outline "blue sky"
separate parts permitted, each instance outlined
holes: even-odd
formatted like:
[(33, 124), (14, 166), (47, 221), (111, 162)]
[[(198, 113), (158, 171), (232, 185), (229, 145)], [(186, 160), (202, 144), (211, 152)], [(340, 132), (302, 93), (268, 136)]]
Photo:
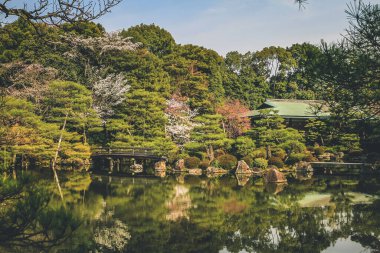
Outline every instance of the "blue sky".
[[(98, 22), (104, 25), (108, 31), (118, 30), (142, 23), (149, 24), (153, 23), (169, 31), (179, 44), (194, 44), (213, 49), (223, 55), (230, 51), (246, 52), (259, 50), (267, 46), (289, 46), (294, 43), (309, 42), (317, 45), (323, 39), (329, 42), (337, 40), (347, 26), (347, 18), (344, 12), (350, 0), (310, 0), (305, 9), (300, 11), (293, 0), (124, 0), (121, 4), (113, 8), (112, 12), (101, 18)], [(380, 3), (380, 0), (372, 0), (371, 3)]]

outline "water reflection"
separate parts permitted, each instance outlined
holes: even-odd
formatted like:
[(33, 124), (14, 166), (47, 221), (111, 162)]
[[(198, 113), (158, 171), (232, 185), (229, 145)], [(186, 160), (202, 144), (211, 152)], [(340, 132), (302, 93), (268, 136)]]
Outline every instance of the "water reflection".
[[(346, 248), (345, 252), (376, 252), (380, 247), (380, 183), (378, 179), (359, 178), (305, 177), (288, 175), (288, 184), (266, 184), (261, 177), (238, 177), (227, 175), (211, 178), (195, 176), (185, 174), (167, 175), (160, 173), (157, 177), (149, 176), (126, 177), (90, 176), (86, 174), (68, 174), (63, 182), (66, 209), (76, 221), (64, 239), (51, 246), (51, 251), (72, 252), (254, 252), (337, 252), (341, 249)], [(43, 208), (58, 210), (60, 204), (58, 196), (51, 198)], [(21, 249), (6, 243), (0, 234), (1, 244), (6, 251), (17, 251)], [(31, 242), (23, 245), (30, 252), (39, 250), (33, 245), (34, 237)], [(68, 220), (64, 221), (58, 217), (56, 219), (67, 226)], [(4, 224), (12, 222), (3, 218)]]

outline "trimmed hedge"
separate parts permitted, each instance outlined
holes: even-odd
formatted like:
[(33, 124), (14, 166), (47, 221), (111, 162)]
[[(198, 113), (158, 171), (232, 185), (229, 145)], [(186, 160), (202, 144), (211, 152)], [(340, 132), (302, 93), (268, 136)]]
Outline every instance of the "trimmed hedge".
[(268, 161), (266, 159), (262, 158), (258, 158), (254, 159), (254, 164), (253, 162), (254, 167), (257, 167), (262, 169), (266, 169), (268, 166)]
[(199, 165), (201, 161), (198, 157), (189, 157), (185, 159), (185, 167), (190, 169), (197, 168), (198, 168)]
[(227, 154), (217, 157), (216, 160), (217, 160), (220, 167), (224, 169), (230, 170), (234, 168), (237, 164), (237, 158), (235, 156)]
[(269, 158), (268, 163), (269, 165), (273, 165), (277, 167), (278, 168), (283, 168), (284, 166), (284, 162), (280, 159), (282, 158), (276, 157), (272, 156), (274, 157)]

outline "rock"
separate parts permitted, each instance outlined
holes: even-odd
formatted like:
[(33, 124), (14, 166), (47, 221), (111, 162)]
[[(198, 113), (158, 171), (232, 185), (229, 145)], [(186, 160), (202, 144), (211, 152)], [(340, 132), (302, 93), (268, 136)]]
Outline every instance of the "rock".
[(313, 171), (313, 169), (309, 162), (301, 161), (297, 163), (296, 166), (296, 170), (307, 171)]
[(176, 162), (175, 169), (176, 170), (180, 171), (184, 171), (186, 170), (185, 165), (185, 161), (184, 159), (180, 159)]
[(189, 169), (188, 172), (190, 175), (202, 175), (202, 170), (200, 169)]
[(158, 171), (166, 171), (166, 162), (162, 160), (163, 161), (159, 161), (155, 163), (155, 170)]
[(210, 168), (209, 166), (206, 170), (206, 173), (211, 174), (224, 174), (228, 173), (228, 171), (224, 169), (220, 168), (218, 168), (210, 166)]
[(236, 172), (234, 173), (239, 174), (252, 174), (252, 172), (249, 167), (247, 163), (243, 160), (241, 160), (240, 162), (239, 160), (236, 170)]
[(269, 183), (283, 183), (287, 182), (287, 180), (283, 173), (279, 172), (276, 168), (272, 168), (268, 170), (266, 175), (265, 178), (266, 182)]
[(143, 172), (143, 165), (141, 164), (134, 164), (130, 166), (130, 170), (134, 173), (139, 173)]

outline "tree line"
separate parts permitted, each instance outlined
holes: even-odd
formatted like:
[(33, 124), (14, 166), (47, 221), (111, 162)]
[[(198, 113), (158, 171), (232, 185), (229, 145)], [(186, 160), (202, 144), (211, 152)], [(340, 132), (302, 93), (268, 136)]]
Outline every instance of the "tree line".
[[(307, 43), (295, 44), (287, 48), (271, 46), (255, 52), (228, 52), (224, 58), (213, 50), (194, 45), (178, 45), (169, 32), (155, 25), (139, 25), (110, 34), (99, 24), (87, 21), (65, 23), (54, 26), (41, 23), (32, 23), (21, 18), (0, 28), (0, 80), (1, 88), (0, 111), (1, 166), (6, 167), (17, 162), (25, 166), (32, 164), (48, 165), (54, 157), (58, 140), (62, 140), (58, 158), (60, 163), (78, 166), (88, 162), (92, 147), (106, 146), (113, 147), (137, 146), (152, 147), (159, 153), (173, 159), (192, 156), (208, 164), (219, 156), (231, 154), (244, 159), (253, 165), (291, 163), (297, 161), (315, 159), (316, 148), (333, 153), (343, 152), (349, 154), (372, 153), (379, 142), (378, 114), (379, 106), (379, 31), (380, 17), (378, 4), (365, 4), (360, 1), (348, 8), (349, 22), (346, 35), (340, 43), (315, 45)], [(241, 115), (260, 106), (268, 98), (324, 100), (330, 108), (331, 120), (311, 120), (302, 131), (287, 127), (282, 119), (263, 112), (262, 119), (252, 123)]]

